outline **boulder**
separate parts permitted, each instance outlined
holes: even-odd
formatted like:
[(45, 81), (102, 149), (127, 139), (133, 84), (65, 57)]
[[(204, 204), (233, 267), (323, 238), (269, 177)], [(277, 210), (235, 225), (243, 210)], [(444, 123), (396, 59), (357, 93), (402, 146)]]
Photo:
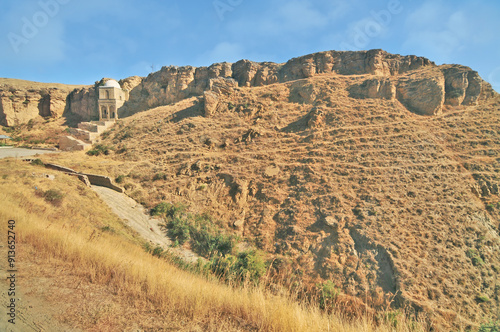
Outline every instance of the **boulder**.
[(219, 95), (224, 95), (228, 96), (231, 95), (238, 86), (238, 82), (235, 80), (231, 78), (217, 77), (219, 78), (211, 79), (209, 81), (209, 90)]
[(205, 117), (209, 117), (213, 116), (216, 112), (219, 104), (219, 100), (218, 95), (211, 91), (205, 91), (203, 95), (204, 97), (204, 115)]

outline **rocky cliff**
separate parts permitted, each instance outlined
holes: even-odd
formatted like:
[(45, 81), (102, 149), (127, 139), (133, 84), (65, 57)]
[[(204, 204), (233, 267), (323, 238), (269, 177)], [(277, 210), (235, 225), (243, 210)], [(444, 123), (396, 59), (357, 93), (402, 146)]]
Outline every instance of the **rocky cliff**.
[[(455, 65), (436, 66), (433, 62), (423, 57), (394, 55), (381, 50), (352, 52), (331, 51), (316, 53), (292, 59), (283, 64), (268, 62), (259, 63), (246, 60), (241, 60), (235, 63), (217, 63), (207, 67), (165, 67), (145, 78), (135, 76), (120, 81), (121, 87), (130, 91), (130, 98), (120, 110), (120, 118), (158, 106), (171, 104), (192, 96), (203, 96), (205, 91), (210, 90), (210, 81), (217, 78), (234, 79), (239, 87), (256, 87), (308, 78), (319, 75), (366, 75), (367, 79), (364, 83), (350, 87), (351, 98), (372, 98), (397, 99), (408, 109), (416, 114), (431, 115), (439, 113), (445, 104), (453, 106), (468, 105), (476, 105), (480, 99), (494, 93), (490, 85), (482, 80), (476, 72), (467, 67)], [(37, 116), (61, 116), (65, 110), (85, 121), (97, 117), (97, 91), (100, 81), (93, 86), (80, 87), (76, 89), (43, 87), (28, 89), (22, 89), (12, 85), (0, 85), (0, 123), (9, 126), (27, 122)], [(213, 104), (217, 102), (217, 94), (208, 95), (208, 103)]]
[(68, 95), (76, 86), (72, 86), (59, 84), (48, 84), (9, 79), (0, 79), (0, 124), (6, 126), (12, 126), (29, 122), (29, 121), (38, 117), (61, 117), (66, 108)]
[[(430, 115), (440, 113), (444, 104), (455, 106), (464, 105), (476, 105), (481, 97), (494, 93), (490, 85), (482, 80), (476, 72), (467, 67), (453, 65), (437, 66), (431, 61), (423, 57), (394, 55), (381, 50), (350, 52), (327, 51), (308, 55), (292, 59), (283, 64), (267, 62), (258, 63), (246, 60), (242, 60), (235, 63), (219, 63), (206, 67), (164, 67), (159, 71), (151, 74), (132, 90), (130, 100), (124, 107), (122, 111), (125, 116), (153, 107), (170, 104), (192, 96), (201, 96), (206, 90), (210, 90), (210, 80), (217, 78), (230, 78), (235, 80), (240, 87), (253, 87), (288, 82), (320, 75), (368, 75), (367, 81), (361, 85), (352, 87), (351, 91), (354, 98), (378, 98), (391, 99), (396, 98), (412, 112), (425, 115)], [(213, 104), (215, 95), (208, 95), (208, 103)]]

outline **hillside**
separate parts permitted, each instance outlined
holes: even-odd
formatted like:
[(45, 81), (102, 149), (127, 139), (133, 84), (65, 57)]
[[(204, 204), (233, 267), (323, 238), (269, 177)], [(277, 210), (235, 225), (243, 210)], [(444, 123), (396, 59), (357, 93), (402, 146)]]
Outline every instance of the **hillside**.
[[(220, 75), (200, 76), (198, 69), (166, 67), (152, 74), (131, 90), (131, 102), (124, 107), (124, 114), (132, 114), (103, 135), (102, 145), (110, 148), (108, 155), (93, 157), (78, 152), (42, 157), (76, 169), (85, 169), (119, 178), (128, 195), (150, 208), (161, 202), (184, 203), (192, 213), (208, 213), (221, 222), (223, 228), (268, 253), (273, 273), (308, 290), (330, 280), (341, 293), (337, 307), (347, 301), (351, 310), (380, 310), (389, 307), (403, 310), (439, 330), (470, 328), (498, 318), (500, 285), (497, 278), (500, 268), (500, 200), (498, 191), (500, 166), (500, 97), (471, 68), (455, 65), (437, 66), (425, 58), (395, 56), (379, 51), (338, 53), (326, 52), (294, 59), (283, 65), (247, 63), (218, 65)], [(171, 104), (142, 111), (158, 104)]]
[[(355, 321), (348, 320), (337, 313), (325, 314), (313, 303), (300, 303), (285, 294), (273, 294), (268, 290), (250, 285), (235, 287), (223, 283), (214, 278), (181, 269), (173, 257), (146, 250), (148, 244), (123, 220), (119, 219), (98, 195), (75, 177), (34, 164), (11, 159), (0, 161), (0, 198), (1, 204), (0, 219), (16, 221), (9, 230), (15, 233), (15, 287), (7, 271), (7, 260), (0, 261), (3, 270), (0, 285), (4, 290), (14, 287), (15, 295), (2, 291), (0, 302), (5, 309), (14, 298), (16, 305), (15, 326), (4, 317), (0, 321), (0, 330), (9, 332), (42, 331), (283, 331), (324, 331), (329, 329), (350, 332), (420, 331), (414, 321), (411, 326), (403, 317), (397, 317), (399, 324), (395, 330), (392, 320), (376, 323), (368, 317)], [(9, 248), (1, 241), (0, 253), (6, 258)]]

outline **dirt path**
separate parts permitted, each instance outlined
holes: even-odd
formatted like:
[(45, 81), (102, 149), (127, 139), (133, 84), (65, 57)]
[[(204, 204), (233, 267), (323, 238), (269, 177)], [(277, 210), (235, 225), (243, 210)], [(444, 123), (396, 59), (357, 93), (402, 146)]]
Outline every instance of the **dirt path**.
[[(58, 306), (51, 305), (47, 298), (50, 294), (51, 278), (36, 279), (36, 283), (32, 284), (26, 280), (32, 277), (27, 275), (33, 269), (24, 261), (18, 262), (18, 269), (15, 275), (15, 296), (10, 296), (8, 292), (10, 285), (10, 280), (6, 279), (11, 275), (7, 272), (7, 267), (4, 258), (0, 262), (1, 273), (0, 276), (0, 304), (1, 308), (0, 315), (0, 331), (11, 332), (40, 332), (44, 331), (49, 332), (77, 332), (81, 330), (65, 325), (55, 318), (65, 307), (64, 303)], [(7, 306), (11, 303), (11, 299), (15, 299), (15, 314), (14, 325), (7, 320), (13, 319), (7, 315)], [(1, 257), (7, 257), (7, 247), (3, 242), (0, 246)]]
[(145, 208), (129, 197), (124, 194), (115, 191), (108, 188), (93, 185), (92, 188), (99, 196), (112, 210), (119, 217), (129, 226), (135, 230), (145, 239), (151, 242), (154, 246), (158, 245), (165, 249), (167, 249), (188, 262), (196, 262), (199, 256), (189, 250), (182, 248), (171, 248), (172, 241), (166, 236), (163, 228), (159, 225), (161, 220), (156, 218), (152, 218), (146, 214)]

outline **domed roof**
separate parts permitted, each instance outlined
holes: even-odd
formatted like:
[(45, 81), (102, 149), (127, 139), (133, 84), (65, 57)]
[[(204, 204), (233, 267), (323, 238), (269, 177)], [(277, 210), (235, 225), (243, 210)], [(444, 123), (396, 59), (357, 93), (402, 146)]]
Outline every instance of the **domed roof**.
[(119, 89), (121, 88), (119, 84), (116, 80), (111, 79), (109, 80), (105, 83), (103, 87), (110, 87), (119, 88)]

